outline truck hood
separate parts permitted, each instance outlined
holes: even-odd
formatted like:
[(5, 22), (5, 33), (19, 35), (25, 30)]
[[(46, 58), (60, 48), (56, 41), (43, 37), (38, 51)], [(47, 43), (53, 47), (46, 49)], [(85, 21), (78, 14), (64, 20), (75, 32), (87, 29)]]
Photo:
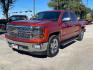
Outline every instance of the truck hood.
[(8, 24), (20, 25), (22, 26), (23, 25), (27, 26), (31, 26), (44, 25), (48, 25), (49, 23), (53, 23), (55, 21), (47, 20), (21, 20), (17, 21), (14, 21)]
[(41, 20), (20, 20), (15, 22), (21, 22), (25, 23), (23, 22), (33, 24), (39, 23), (43, 23), (41, 22), (45, 23), (45, 21)]

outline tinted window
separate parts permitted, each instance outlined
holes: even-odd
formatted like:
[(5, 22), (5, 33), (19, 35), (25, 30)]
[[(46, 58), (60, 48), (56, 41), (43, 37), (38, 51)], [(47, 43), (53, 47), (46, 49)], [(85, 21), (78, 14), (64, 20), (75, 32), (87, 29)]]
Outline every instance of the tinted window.
[(27, 19), (26, 16), (11, 16), (10, 19), (13, 20), (23, 20)]
[(71, 17), (70, 16), (69, 12), (64, 12), (62, 19), (65, 18)]
[(53, 20), (58, 20), (59, 16), (60, 16), (60, 12), (41, 12), (37, 14), (35, 19), (40, 20), (44, 19)]
[(70, 11), (70, 16), (72, 21), (77, 21), (77, 17), (76, 17), (75, 13), (71, 12)]

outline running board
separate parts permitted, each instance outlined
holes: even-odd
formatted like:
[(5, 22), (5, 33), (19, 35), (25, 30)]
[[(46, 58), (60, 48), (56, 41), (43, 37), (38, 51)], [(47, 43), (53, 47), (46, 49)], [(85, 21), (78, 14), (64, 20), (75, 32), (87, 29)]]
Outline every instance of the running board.
[(61, 43), (63, 44), (60, 45), (64, 45), (63, 46), (68, 44), (72, 42), (77, 40), (77, 37), (75, 37), (70, 39), (69, 39)]

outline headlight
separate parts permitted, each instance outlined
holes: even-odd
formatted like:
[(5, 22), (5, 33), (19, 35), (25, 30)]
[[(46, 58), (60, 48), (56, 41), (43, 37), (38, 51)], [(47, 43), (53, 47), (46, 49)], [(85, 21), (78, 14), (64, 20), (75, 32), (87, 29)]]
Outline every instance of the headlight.
[(43, 27), (38, 26), (36, 27), (32, 27), (32, 37), (35, 38), (42, 38), (43, 36)]

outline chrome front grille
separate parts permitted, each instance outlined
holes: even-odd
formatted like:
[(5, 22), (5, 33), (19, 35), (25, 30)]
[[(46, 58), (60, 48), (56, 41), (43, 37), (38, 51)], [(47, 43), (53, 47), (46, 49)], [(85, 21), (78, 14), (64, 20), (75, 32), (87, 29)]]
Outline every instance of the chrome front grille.
[(11, 25), (7, 25), (7, 32), (8, 36), (16, 38), (22, 38), (27, 39), (31, 39), (32, 37), (31, 33), (32, 29), (30, 26), (17, 26)]

